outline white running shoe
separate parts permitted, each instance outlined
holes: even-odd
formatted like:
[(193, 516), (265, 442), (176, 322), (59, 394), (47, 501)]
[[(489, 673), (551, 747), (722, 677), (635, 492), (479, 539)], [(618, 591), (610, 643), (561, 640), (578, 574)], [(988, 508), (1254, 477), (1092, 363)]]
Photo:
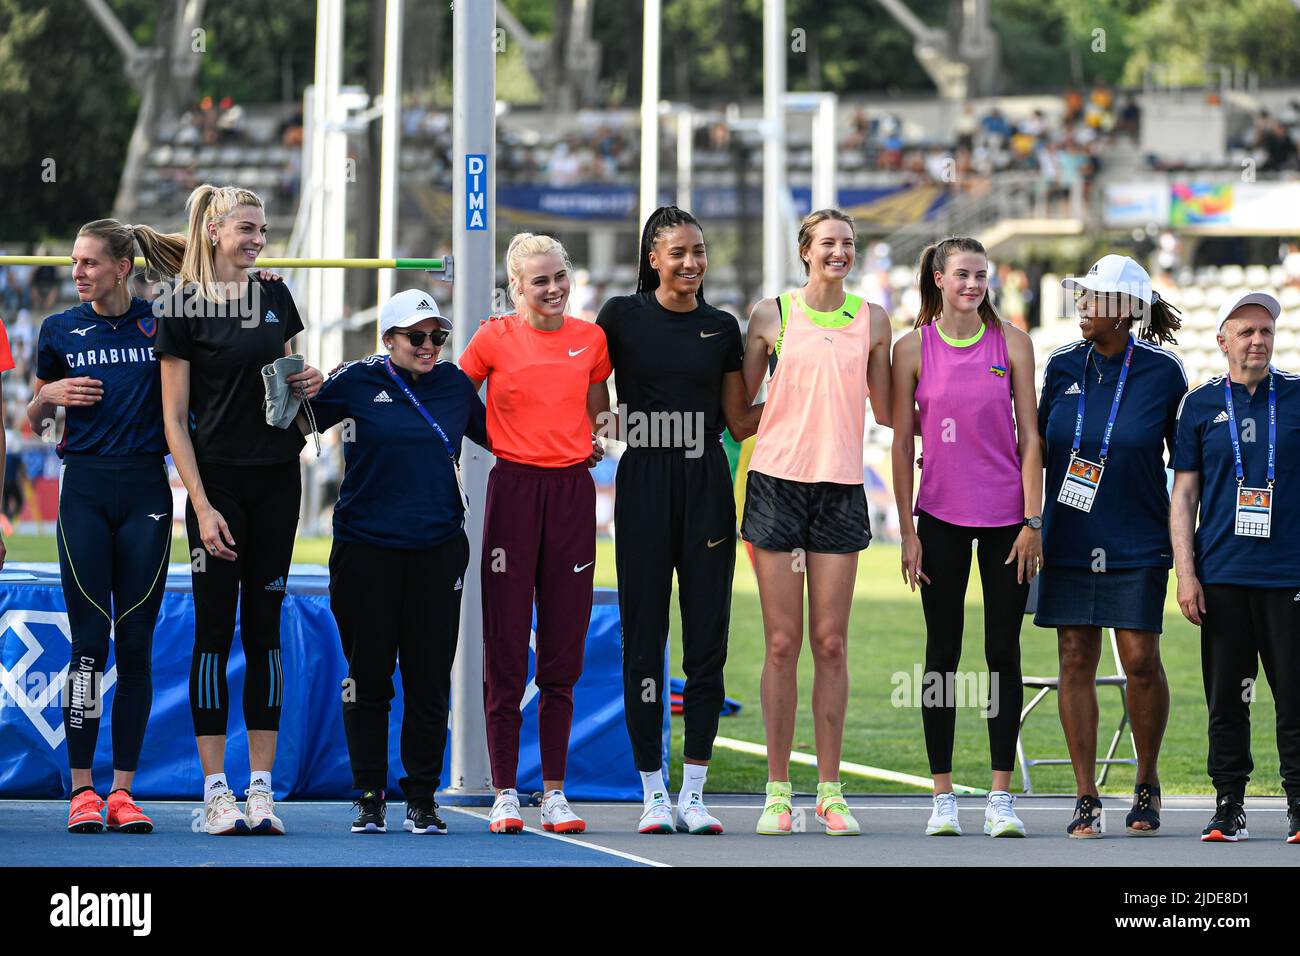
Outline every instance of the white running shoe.
[(203, 833), (214, 835), (231, 835), (247, 831), (247, 824), (244, 816), (238, 809), (234, 793), (228, 789), (209, 798), (205, 803), (205, 818)]
[(250, 833), (265, 835), (283, 835), (285, 831), (282, 822), (274, 812), (274, 801), (271, 792), (259, 790), (246, 790), (245, 816)]
[(1015, 797), (1006, 791), (992, 791), (989, 795), (985, 813), (984, 834), (996, 837), (1026, 837), (1025, 825), (1016, 814), (1014, 810)]
[(681, 793), (677, 810), (678, 820), (675, 830), (693, 835), (712, 834), (723, 834), (723, 827), (719, 820), (710, 814), (702, 800), (702, 795), (697, 792)]
[(651, 799), (645, 806), (638, 827), (638, 832), (642, 834), (671, 834), (675, 830), (673, 809), (665, 793), (656, 791), (652, 795)]
[(524, 823), (521, 817), (517, 791), (513, 789), (506, 789), (498, 793), (489, 815), (489, 832), (494, 833), (516, 834), (523, 831)]
[(562, 791), (554, 790), (544, 797), (541, 814), (542, 827), (544, 831), (565, 834), (580, 833), (586, 830), (586, 823), (572, 811)]
[(954, 792), (933, 795), (933, 810), (926, 827), (925, 834), (930, 835), (960, 836), (962, 832), (959, 822), (957, 805)]

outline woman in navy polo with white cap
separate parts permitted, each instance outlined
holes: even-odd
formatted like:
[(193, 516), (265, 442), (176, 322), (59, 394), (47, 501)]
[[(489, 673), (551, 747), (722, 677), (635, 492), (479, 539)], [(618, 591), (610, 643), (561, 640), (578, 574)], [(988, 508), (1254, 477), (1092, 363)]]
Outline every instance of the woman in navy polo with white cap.
[(1082, 338), (1053, 352), (1047, 361), (1039, 410), (1039, 430), (1045, 445), (1044, 559), (1035, 624), (1057, 629), (1060, 668), (1059, 709), (1078, 789), (1075, 815), (1066, 832), (1075, 839), (1100, 837), (1101, 804), (1095, 782), (1098, 712), (1095, 682), (1104, 628), (1114, 628), (1120, 659), (1128, 679), (1126, 692), (1138, 762), (1134, 800), (1125, 822), (1130, 835), (1154, 835), (1160, 827), (1160, 791), (1157, 762), (1169, 710), (1169, 689), (1158, 650), (1171, 558), (1165, 452), (1173, 452), (1178, 406), (1188, 387), (1181, 361), (1159, 343), (1170, 343), (1181, 322), (1176, 311), (1152, 289), (1148, 273), (1130, 257), (1107, 254), (1084, 276), (1063, 279), (1062, 286), (1073, 291)]
[(421, 834), (446, 832), (433, 797), (440, 782), (447, 727), (451, 669), (456, 649), (463, 581), (470, 549), (463, 527), (465, 511), (458, 461), (463, 436), (487, 447), (485, 408), (464, 372), (438, 356), (452, 326), (428, 293), (411, 289), (393, 296), (381, 309), (379, 328), (385, 352), (343, 365), (329, 377), (312, 403), (318, 429), (342, 423), (345, 464), (339, 497), (333, 513), (333, 543), (330, 558), (330, 602), (349, 667), (343, 690), (343, 714), (354, 786), (362, 792), (352, 833), (385, 832), (389, 708), (394, 692), (392, 677), (400, 656), (404, 701), (400, 755), (405, 774), (399, 782), (406, 799), (405, 830)]
[(1287, 842), (1300, 844), (1300, 412), (1300, 376), (1274, 368), (1271, 362), (1280, 303), (1268, 292), (1248, 292), (1224, 302), (1219, 314), (1218, 346), (1227, 358), (1227, 372), (1188, 392), (1179, 412), (1171, 524), (1180, 610), (1201, 632), (1202, 673), (1209, 715), (1207, 768), (1216, 792), (1216, 812), (1201, 834), (1204, 841), (1236, 842), (1247, 837), (1244, 796), (1252, 769), (1250, 707), (1261, 661), (1275, 700), (1277, 744), (1282, 782), (1288, 805)]

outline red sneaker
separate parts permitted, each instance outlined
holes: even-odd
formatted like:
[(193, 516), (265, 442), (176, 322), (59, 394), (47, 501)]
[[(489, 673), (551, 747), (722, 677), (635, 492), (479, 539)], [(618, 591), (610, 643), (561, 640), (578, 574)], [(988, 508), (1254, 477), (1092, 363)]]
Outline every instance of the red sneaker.
[(83, 791), (72, 798), (71, 802), (67, 828), (70, 833), (98, 833), (104, 829), (103, 815), (105, 806), (104, 802), (92, 789)]
[(151, 820), (132, 799), (128, 791), (117, 790), (110, 793), (107, 802), (107, 826), (109, 830), (127, 833), (148, 833), (152, 831), (153, 825)]

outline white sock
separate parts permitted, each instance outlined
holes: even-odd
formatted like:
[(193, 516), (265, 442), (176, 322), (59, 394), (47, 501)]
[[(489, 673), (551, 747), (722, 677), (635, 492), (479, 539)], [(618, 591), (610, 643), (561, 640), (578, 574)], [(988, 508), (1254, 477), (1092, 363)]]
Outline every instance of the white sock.
[(654, 771), (640, 773), (643, 785), (643, 796), (645, 804), (649, 805), (657, 794), (666, 795), (668, 791), (661, 768)]
[(224, 773), (218, 773), (216, 774), (206, 775), (204, 779), (204, 800), (206, 801), (220, 794), (229, 790), (229, 788), (226, 777)]
[(679, 793), (679, 805), (685, 805), (689, 799), (689, 794), (694, 793), (702, 794), (707, 775), (707, 766), (692, 764), (684, 764), (683, 771), (683, 780), (681, 789)]
[(271, 775), (270, 771), (255, 771), (250, 772), (250, 779), (249, 790), (270, 793), (272, 792), (271, 779)]

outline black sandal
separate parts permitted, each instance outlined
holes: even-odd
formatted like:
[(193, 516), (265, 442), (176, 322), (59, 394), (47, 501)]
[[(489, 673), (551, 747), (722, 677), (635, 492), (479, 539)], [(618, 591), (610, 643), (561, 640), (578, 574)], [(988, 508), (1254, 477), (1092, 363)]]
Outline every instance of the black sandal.
[[(1138, 784), (1135, 790), (1133, 807), (1126, 817), (1126, 829), (1129, 834), (1135, 836), (1153, 836), (1158, 832), (1160, 824), (1161, 792), (1159, 788), (1146, 784)], [(1134, 828), (1134, 824), (1140, 822), (1149, 824), (1149, 829)]]
[[(1077, 798), (1075, 810), (1075, 818), (1067, 827), (1067, 835), (1073, 839), (1087, 839), (1100, 838), (1102, 834), (1101, 824), (1102, 812), (1102, 803), (1099, 797), (1088, 795)], [(1080, 832), (1083, 828), (1088, 828), (1090, 832)]]

